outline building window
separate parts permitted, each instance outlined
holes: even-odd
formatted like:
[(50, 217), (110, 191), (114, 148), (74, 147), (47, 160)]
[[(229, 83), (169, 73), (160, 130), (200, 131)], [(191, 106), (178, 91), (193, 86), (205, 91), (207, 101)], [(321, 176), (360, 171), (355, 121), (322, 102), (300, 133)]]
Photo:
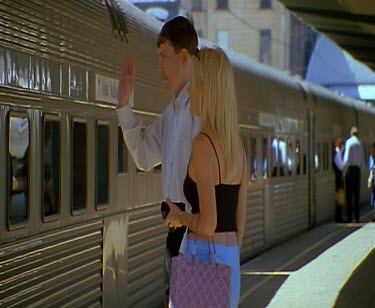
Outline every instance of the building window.
[(229, 35), (227, 31), (218, 31), (217, 34), (217, 45), (224, 49), (227, 49), (229, 44)]
[(48, 216), (59, 214), (60, 204), (60, 120), (56, 117), (47, 115), (44, 117), (43, 130), (43, 210), (44, 220)]
[(271, 7), (271, 0), (261, 0), (260, 3), (260, 8), (263, 9), (270, 9)]
[(192, 0), (192, 6), (191, 10), (194, 11), (202, 11), (202, 0)]
[(223, 10), (228, 9), (228, 0), (217, 0), (217, 9), (219, 10)]
[(272, 64), (272, 59), (271, 55), (272, 55), (271, 33), (271, 29), (261, 29), (260, 32), (260, 62), (270, 65)]

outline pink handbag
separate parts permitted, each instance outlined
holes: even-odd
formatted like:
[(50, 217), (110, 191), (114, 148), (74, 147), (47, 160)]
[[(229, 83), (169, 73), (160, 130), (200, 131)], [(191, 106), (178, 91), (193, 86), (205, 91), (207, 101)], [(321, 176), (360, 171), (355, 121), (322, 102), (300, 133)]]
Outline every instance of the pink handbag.
[[(232, 269), (230, 266), (216, 263), (216, 261), (204, 261), (196, 260), (193, 252), (193, 258), (189, 259), (182, 256), (172, 257), (171, 284), (171, 302), (174, 308), (210, 308), (208, 307), (216, 308), (221, 307), (223, 308), (230, 307), (231, 287), (231, 277)], [(215, 256), (216, 259), (216, 251)]]

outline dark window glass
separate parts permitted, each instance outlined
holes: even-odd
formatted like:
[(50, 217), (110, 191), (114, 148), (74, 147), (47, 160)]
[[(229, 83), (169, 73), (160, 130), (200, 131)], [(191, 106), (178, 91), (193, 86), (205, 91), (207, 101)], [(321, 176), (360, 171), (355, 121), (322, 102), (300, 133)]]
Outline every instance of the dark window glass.
[(287, 157), (286, 155), (287, 151), (287, 147), (285, 139), (280, 138), (279, 140), (278, 147), (278, 159), (279, 175), (282, 176), (283, 176), (287, 174)]
[(97, 143), (96, 147), (97, 151), (96, 156), (96, 171), (97, 169), (96, 178), (96, 204), (109, 204), (109, 126), (99, 124), (97, 127)]
[(124, 173), (128, 173), (128, 150), (126, 145), (125, 142), (121, 128), (119, 126), (118, 131), (118, 172), (119, 174)]
[(278, 147), (279, 147), (277, 138), (272, 138), (271, 151), (271, 160), (272, 164), (271, 169), (272, 167), (272, 174), (271, 172), (272, 177), (276, 177), (278, 174), (278, 162), (279, 156)]
[(323, 162), (323, 170), (329, 170), (329, 145), (326, 141), (324, 144), (323, 142), (323, 152), (322, 156)]
[(228, 9), (228, 0), (217, 0), (217, 9)]
[(252, 182), (257, 180), (257, 141), (256, 137), (252, 137), (251, 140), (250, 151), (250, 172)]
[(302, 170), (301, 163), (302, 165), (301, 156), (301, 144), (300, 140), (296, 140), (295, 156), (296, 172), (297, 175), (300, 175)]
[(285, 164), (284, 162), (286, 174), (290, 176), (293, 175), (294, 175), (295, 162), (294, 158), (295, 158), (294, 152), (293, 143), (292, 139), (287, 139), (286, 145), (287, 143), (286, 150), (286, 159)]
[(260, 62), (270, 65), (272, 64), (272, 54), (271, 29), (261, 29), (260, 32)]
[(264, 137), (262, 141), (262, 173), (263, 179), (267, 179), (268, 177), (268, 162), (267, 158), (268, 148), (268, 142), (266, 137)]
[(59, 213), (60, 205), (60, 124), (59, 120), (44, 118), (43, 135), (43, 213), (45, 217), (57, 214)]
[(74, 211), (81, 210), (86, 208), (87, 175), (87, 137), (86, 124), (79, 122), (73, 122), (72, 139), (72, 202), (72, 210)]
[(10, 115), (8, 119), (8, 146), (9, 168), (8, 197), (8, 219), (9, 225), (11, 225), (27, 221), (29, 213), (29, 202), (30, 198), (29, 189), (29, 162), (30, 127), (29, 120), (26, 116), (20, 116)]
[(260, 3), (260, 8), (263, 9), (267, 9), (271, 8), (271, 0), (261, 0)]
[(4, 49), (0, 47), (0, 84), (6, 84), (6, 54)]
[(321, 154), (321, 145), (322, 144), (318, 143), (316, 145), (316, 151), (314, 157), (314, 161), (315, 171), (318, 172), (320, 168)]

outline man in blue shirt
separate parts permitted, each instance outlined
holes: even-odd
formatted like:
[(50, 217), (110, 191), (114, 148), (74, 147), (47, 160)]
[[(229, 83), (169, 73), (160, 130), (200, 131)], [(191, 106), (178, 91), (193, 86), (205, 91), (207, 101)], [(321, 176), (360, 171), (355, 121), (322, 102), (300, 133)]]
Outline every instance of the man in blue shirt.
[(361, 144), (358, 137), (358, 128), (354, 125), (351, 130), (351, 137), (346, 141), (344, 158), (343, 163), (344, 168), (343, 173), (345, 176), (346, 193), (347, 203), (347, 222), (351, 223), (353, 220), (353, 209), (352, 205), (354, 196), (354, 214), (355, 222), (360, 222), (360, 191), (361, 173), (361, 169), (364, 163), (364, 152)]

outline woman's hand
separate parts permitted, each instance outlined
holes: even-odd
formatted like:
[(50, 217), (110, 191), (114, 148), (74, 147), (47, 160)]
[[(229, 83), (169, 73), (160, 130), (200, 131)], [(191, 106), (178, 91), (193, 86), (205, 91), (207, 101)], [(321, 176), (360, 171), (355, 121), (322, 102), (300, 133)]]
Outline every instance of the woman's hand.
[(182, 212), (171, 200), (167, 199), (166, 201), (170, 209), (170, 211), (165, 220), (165, 224), (169, 227), (175, 227), (173, 228), (179, 227), (183, 226), (182, 225), (180, 221), (180, 215)]

